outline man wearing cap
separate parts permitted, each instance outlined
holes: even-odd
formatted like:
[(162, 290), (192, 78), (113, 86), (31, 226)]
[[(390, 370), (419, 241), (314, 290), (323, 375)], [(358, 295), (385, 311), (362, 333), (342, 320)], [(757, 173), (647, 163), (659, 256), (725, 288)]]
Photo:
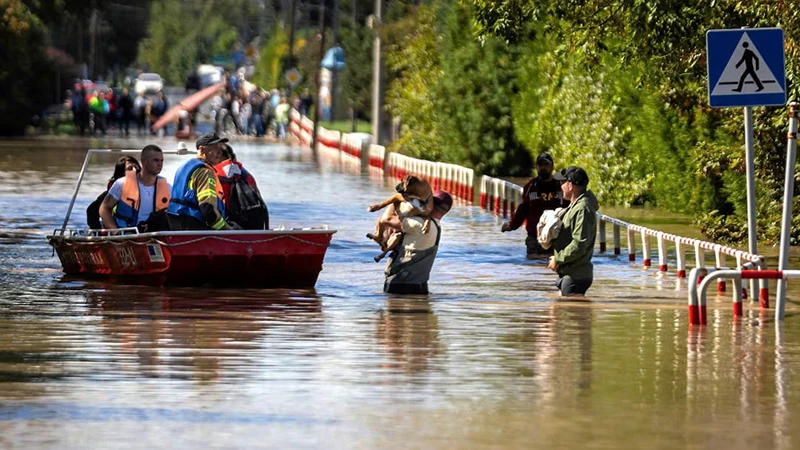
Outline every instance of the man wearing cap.
[(229, 140), (220, 137), (215, 133), (207, 133), (200, 136), (195, 143), (199, 153), (197, 157), (188, 161), (178, 169), (176, 173), (169, 206), (167, 211), (170, 227), (174, 230), (201, 230), (205, 229), (222, 230), (234, 229), (225, 221), (225, 212), (222, 189), (213, 166), (223, 161), (224, 144)]
[(593, 193), (587, 189), (589, 178), (587, 173), (581, 167), (571, 166), (554, 175), (554, 179), (561, 183), (561, 188), (564, 198), (571, 202), (562, 218), (562, 229), (553, 242), (554, 254), (549, 260), (548, 268), (558, 273), (559, 278), (556, 284), (563, 296), (584, 295), (591, 285), (593, 280), (593, 266), (591, 262), (597, 233), (596, 224), (596, 214), (599, 205)]
[(537, 177), (531, 179), (523, 188), (522, 201), (513, 215), (512, 220), (503, 224), (501, 228), (502, 232), (517, 230), (525, 222), (528, 235), (526, 239), (527, 259), (534, 259), (543, 255), (549, 255), (553, 253), (552, 248), (546, 250), (542, 248), (537, 238), (537, 225), (544, 211), (568, 206), (568, 202), (564, 199), (558, 182), (553, 179), (554, 162), (552, 156), (547, 153), (541, 153), (536, 159)]
[(453, 202), (452, 196), (444, 191), (438, 190), (433, 193), (434, 206), (430, 215), (433, 225), (427, 232), (423, 232), (424, 217), (414, 216), (404, 218), (402, 222), (403, 242), (390, 254), (385, 271), (386, 277), (384, 287), (384, 292), (398, 294), (428, 294), (428, 282), (431, 270), (436, 256), (441, 235), (440, 221), (451, 209)]

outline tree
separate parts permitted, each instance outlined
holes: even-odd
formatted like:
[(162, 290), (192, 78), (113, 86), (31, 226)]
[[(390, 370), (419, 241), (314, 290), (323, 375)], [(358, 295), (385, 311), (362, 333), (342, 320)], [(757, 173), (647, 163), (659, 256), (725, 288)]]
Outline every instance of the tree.
[(20, 0), (0, 0), (0, 11), (4, 11), (0, 18), (0, 59), (3, 63), (0, 67), (0, 83), (6, 93), (0, 97), (0, 135), (17, 135), (22, 134), (31, 117), (40, 111), (50, 98), (51, 81), (55, 75), (54, 66), (48, 59), (45, 53), (46, 43), (46, 28), (39, 18)]

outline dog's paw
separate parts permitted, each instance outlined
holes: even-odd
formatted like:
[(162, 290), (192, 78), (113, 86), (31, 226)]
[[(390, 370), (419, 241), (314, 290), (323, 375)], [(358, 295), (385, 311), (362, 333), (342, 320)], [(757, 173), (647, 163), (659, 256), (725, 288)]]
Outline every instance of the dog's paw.
[(371, 233), (367, 233), (366, 236), (367, 238), (372, 240), (377, 241), (377, 239), (375, 235)]
[(378, 263), (382, 260), (385, 255), (385, 253), (384, 253), (377, 255), (373, 258), (376, 263)]
[(374, 204), (376, 205), (371, 205), (368, 207), (368, 211), (370, 212), (374, 212), (380, 209), (380, 205)]

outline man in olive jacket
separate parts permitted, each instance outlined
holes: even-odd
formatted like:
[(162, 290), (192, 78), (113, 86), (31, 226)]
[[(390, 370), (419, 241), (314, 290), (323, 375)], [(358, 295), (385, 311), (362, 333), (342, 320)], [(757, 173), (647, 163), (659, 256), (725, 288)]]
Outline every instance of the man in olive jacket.
[(549, 261), (548, 268), (558, 273), (559, 278), (556, 284), (560, 291), (562, 296), (584, 295), (593, 282), (593, 267), (591, 260), (593, 254), (597, 231), (596, 226), (596, 214), (598, 207), (597, 199), (591, 191), (587, 190), (589, 179), (587, 173), (580, 167), (570, 166), (553, 177), (561, 183), (561, 188), (564, 198), (571, 202), (562, 219), (563, 226), (559, 234), (553, 243), (554, 254)]

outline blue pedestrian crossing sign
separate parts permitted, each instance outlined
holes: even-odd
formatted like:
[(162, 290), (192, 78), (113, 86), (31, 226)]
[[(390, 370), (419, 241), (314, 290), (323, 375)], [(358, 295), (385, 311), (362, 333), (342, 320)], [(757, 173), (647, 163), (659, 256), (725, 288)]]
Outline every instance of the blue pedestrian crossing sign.
[(746, 29), (711, 30), (706, 33), (709, 104), (713, 107), (735, 107), (781, 105), (786, 104), (786, 87), (783, 30), (779, 28), (744, 28)]

